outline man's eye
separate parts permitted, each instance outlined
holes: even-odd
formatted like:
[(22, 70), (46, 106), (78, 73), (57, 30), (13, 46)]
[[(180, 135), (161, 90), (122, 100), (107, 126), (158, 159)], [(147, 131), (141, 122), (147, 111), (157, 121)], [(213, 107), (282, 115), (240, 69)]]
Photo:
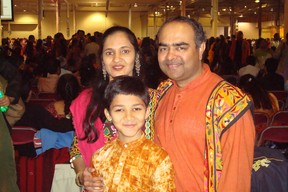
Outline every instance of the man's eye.
[(131, 52), (128, 50), (122, 50), (122, 53), (127, 54)]
[(108, 51), (104, 53), (106, 54), (105, 55), (109, 56), (114, 54), (113, 53), (112, 51)]
[(161, 52), (163, 52), (167, 50), (167, 48), (165, 47), (160, 47), (159, 50)]
[(177, 47), (176, 50), (180, 51), (188, 49), (185, 47)]

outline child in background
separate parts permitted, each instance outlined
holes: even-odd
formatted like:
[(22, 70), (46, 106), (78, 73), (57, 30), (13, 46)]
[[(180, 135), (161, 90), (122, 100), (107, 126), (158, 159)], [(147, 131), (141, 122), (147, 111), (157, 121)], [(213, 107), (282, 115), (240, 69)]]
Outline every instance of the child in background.
[(142, 130), (145, 124), (145, 120), (149, 114), (149, 94), (147, 89), (140, 79), (128, 76), (119, 76), (110, 82), (105, 91), (105, 115), (108, 121), (112, 121), (115, 127), (118, 131), (118, 135), (116, 139), (103, 147), (93, 154), (92, 159), (92, 165), (103, 177), (105, 186), (103, 191), (175, 191), (174, 174), (174, 170), (170, 159), (166, 151), (165, 151), (150, 140), (146, 139)]

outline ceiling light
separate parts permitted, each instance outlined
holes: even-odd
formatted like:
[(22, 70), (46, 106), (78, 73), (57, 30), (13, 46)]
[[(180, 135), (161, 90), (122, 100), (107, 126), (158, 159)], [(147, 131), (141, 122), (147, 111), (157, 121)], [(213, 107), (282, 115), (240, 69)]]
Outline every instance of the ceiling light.
[(261, 1), (259, 0), (255, 0), (255, 3), (259, 3)]
[(134, 7), (138, 7), (137, 3), (134, 3)]

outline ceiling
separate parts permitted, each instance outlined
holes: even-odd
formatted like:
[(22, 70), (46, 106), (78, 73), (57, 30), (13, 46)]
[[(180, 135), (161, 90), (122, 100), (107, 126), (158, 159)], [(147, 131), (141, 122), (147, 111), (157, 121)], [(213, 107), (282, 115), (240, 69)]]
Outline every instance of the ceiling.
[[(127, 12), (131, 8), (132, 11), (146, 12), (149, 14), (155, 14), (159, 16), (166, 15), (170, 16), (175, 15), (180, 15), (181, 5), (180, 7), (182, 1), (178, 0), (59, 0), (61, 10), (67, 10), (67, 6), (72, 12), (73, 8), (76, 12), (81, 11), (104, 11), (108, 14), (113, 11), (123, 11)], [(255, 3), (254, 0), (219, 0), (218, 17), (230, 16), (233, 15), (239, 18), (238, 21), (258, 22), (259, 8), (261, 4), (261, 8), (262, 21), (271, 20), (275, 20), (278, 18), (283, 17), (284, 9), (284, 0), (261, 0), (261, 3)], [(34, 14), (38, 14), (38, 1), (43, 1), (43, 7), (44, 11), (55, 11), (56, 7), (56, 0), (13, 0), (14, 8), (14, 13), (21, 13), (26, 12)], [(211, 0), (186, 0), (186, 15), (190, 15), (192, 17), (211, 17)]]

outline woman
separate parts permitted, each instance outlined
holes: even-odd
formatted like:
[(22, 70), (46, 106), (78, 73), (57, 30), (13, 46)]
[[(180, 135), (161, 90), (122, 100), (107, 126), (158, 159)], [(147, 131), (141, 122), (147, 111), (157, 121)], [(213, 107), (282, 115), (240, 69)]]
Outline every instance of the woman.
[(71, 117), (70, 109), (69, 109), (72, 102), (78, 95), (80, 91), (81, 88), (77, 79), (74, 75), (70, 74), (63, 74), (59, 79), (56, 90), (57, 97), (57, 101), (51, 103), (46, 106), (46, 108), (55, 118), (60, 119), (64, 118), (68, 119), (72, 118)]
[(246, 92), (254, 104), (254, 112), (262, 112), (267, 113), (270, 118), (278, 111), (279, 111), (279, 106), (277, 98), (272, 93), (268, 93), (259, 83), (255, 77), (249, 74), (242, 76), (239, 81), (239, 87), (245, 92)]
[[(119, 26), (115, 26), (106, 30), (103, 36), (99, 51), (100, 59), (102, 66), (102, 70), (103, 74), (92, 88), (84, 90), (72, 104), (70, 108), (73, 118), (76, 136), (70, 154), (72, 163), (77, 174), (76, 181), (78, 185), (83, 185), (85, 179), (85, 189), (89, 189), (90, 186), (96, 187), (97, 186), (89, 182), (91, 175), (87, 170), (84, 173), (85, 167), (89, 167), (92, 155), (95, 151), (103, 146), (105, 142), (110, 141), (116, 135), (116, 131), (113, 127), (109, 127), (106, 123), (104, 130), (103, 127), (104, 118), (103, 97), (104, 91), (109, 81), (115, 77), (121, 75), (128, 75), (130, 76), (135, 75), (140, 76), (141, 58), (140, 53), (136, 38), (133, 32), (127, 28)], [(151, 122), (154, 108), (152, 106), (152, 111), (146, 123), (145, 132), (146, 137), (153, 140), (153, 123)], [(150, 96), (155, 93), (152, 90)], [(154, 100), (150, 104), (151, 106)]]
[(71, 74), (65, 74), (60, 77), (58, 83), (56, 89), (57, 100), (52, 102), (45, 106), (37, 103), (33, 104), (33, 101), (32, 101), (26, 105), (26, 110), (23, 116), (16, 124), (17, 125), (26, 126), (30, 126), (35, 128), (38, 130), (45, 128), (55, 132), (59, 132), (63, 133), (75, 130), (74, 129), (72, 122), (70, 110), (70, 106), (72, 102), (79, 94), (81, 88), (76, 77)]

